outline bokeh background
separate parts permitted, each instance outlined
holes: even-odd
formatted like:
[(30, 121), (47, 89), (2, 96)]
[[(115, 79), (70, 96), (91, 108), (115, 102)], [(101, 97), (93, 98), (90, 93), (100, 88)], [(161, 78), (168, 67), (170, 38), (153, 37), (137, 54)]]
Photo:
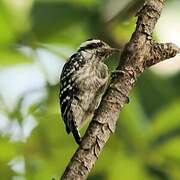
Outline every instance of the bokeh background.
[[(59, 112), (59, 77), (63, 66), (68, 57), (77, 49), (80, 43), (89, 38), (97, 38), (105, 41), (114, 47), (122, 47), (129, 39), (135, 28), (137, 10), (142, 4), (143, 0), (36, 0), (0, 0), (0, 180), (21, 180), (58, 179), (77, 147), (72, 136), (67, 135)], [(159, 64), (144, 73), (137, 83), (130, 95), (130, 103), (125, 106), (119, 118), (116, 131), (108, 142), (88, 179), (93, 180), (114, 180), (118, 179), (129, 180), (180, 180), (180, 56)], [(180, 46), (180, 0), (167, 0), (160, 19), (153, 35), (158, 42), (172, 42)], [(115, 68), (119, 60), (117, 55), (106, 61), (110, 70)], [(81, 132), (85, 131), (86, 126)]]

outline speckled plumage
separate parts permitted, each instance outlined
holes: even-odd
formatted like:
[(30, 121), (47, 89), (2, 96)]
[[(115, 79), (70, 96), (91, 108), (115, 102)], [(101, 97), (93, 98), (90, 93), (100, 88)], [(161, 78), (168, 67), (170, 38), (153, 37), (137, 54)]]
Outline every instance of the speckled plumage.
[(90, 39), (83, 43), (81, 45), (78, 51), (70, 57), (68, 61), (65, 63), (60, 79), (60, 96), (61, 114), (66, 126), (66, 130), (68, 134), (72, 132), (75, 139), (78, 144), (82, 141), (78, 130), (82, 126), (83, 122), (87, 119), (88, 116), (92, 115), (97, 107), (98, 107), (107, 84), (109, 75), (107, 66), (102, 61), (109, 56), (115, 51), (117, 51), (117, 49), (110, 48), (107, 44), (102, 41), (98, 40), (94, 40)]

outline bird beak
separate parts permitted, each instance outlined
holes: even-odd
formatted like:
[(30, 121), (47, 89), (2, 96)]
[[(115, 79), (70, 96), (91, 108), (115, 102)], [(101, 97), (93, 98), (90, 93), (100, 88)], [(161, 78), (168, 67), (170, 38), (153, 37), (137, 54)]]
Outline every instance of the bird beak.
[(119, 53), (120, 51), (120, 49), (116, 48), (110, 48), (110, 52), (115, 53)]
[(120, 51), (120, 49), (114, 48), (104, 48), (104, 52), (108, 55), (111, 55), (115, 53), (119, 53)]

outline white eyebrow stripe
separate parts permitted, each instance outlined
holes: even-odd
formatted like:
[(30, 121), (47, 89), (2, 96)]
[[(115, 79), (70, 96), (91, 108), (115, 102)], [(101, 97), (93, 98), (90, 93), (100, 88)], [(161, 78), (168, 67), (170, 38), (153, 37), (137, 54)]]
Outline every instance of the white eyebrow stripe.
[(100, 43), (102, 41), (98, 40), (94, 39), (95, 40), (87, 41), (83, 42), (80, 46), (79, 48), (81, 48), (85, 47), (90, 44), (95, 43)]

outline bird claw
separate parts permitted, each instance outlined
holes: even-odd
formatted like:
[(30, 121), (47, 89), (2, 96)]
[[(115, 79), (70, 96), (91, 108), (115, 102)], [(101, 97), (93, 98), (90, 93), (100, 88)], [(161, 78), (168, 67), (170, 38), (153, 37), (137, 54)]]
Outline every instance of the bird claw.
[(125, 72), (121, 70), (115, 70), (111, 72), (111, 77), (113, 78), (118, 76), (116, 75), (124, 75)]

